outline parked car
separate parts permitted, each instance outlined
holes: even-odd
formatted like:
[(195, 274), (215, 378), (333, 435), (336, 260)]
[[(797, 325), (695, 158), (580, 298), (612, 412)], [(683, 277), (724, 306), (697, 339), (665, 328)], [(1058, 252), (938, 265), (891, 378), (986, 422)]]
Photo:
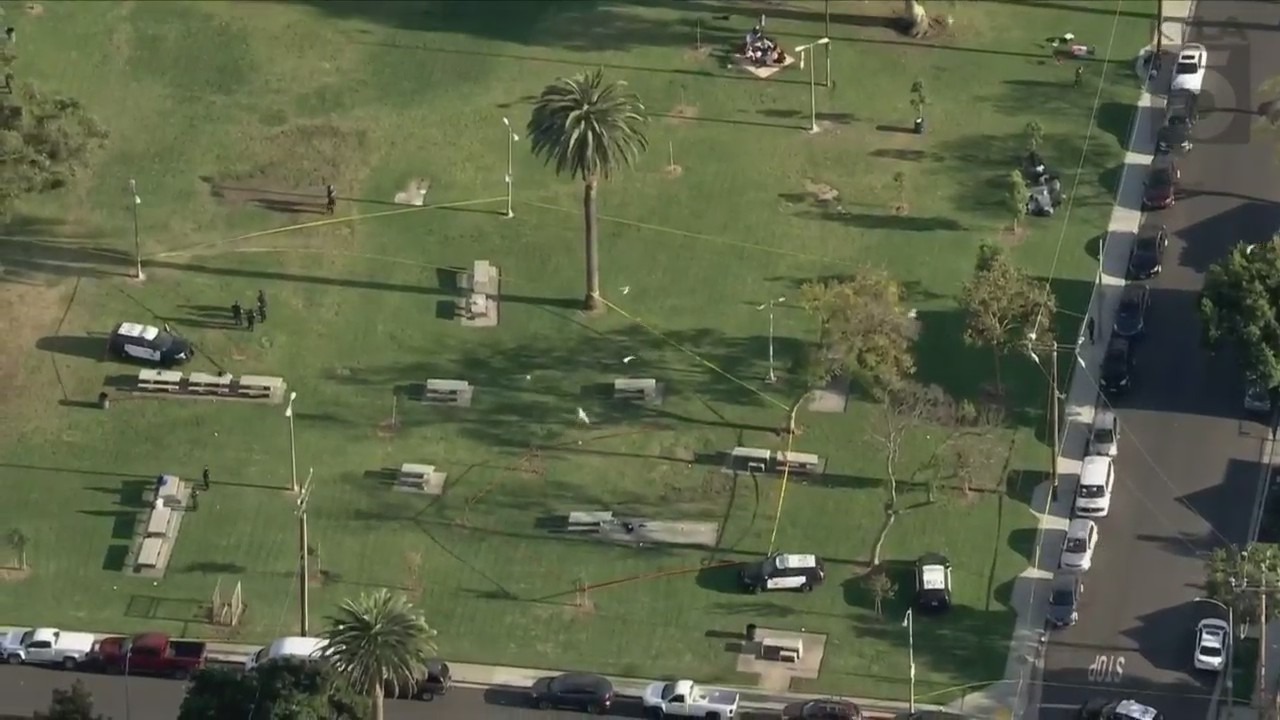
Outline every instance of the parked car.
[(33, 664), (58, 665), (66, 669), (75, 669), (92, 653), (96, 641), (92, 633), (66, 632), (53, 628), (35, 628), (31, 629), (16, 629), (0, 636), (0, 654), (9, 664)]
[(761, 562), (744, 567), (740, 572), (740, 582), (750, 592), (755, 593), (765, 590), (798, 589), (807, 593), (825, 580), (825, 568), (823, 562), (814, 554), (800, 554), (778, 553), (768, 557)]
[(451, 672), (447, 663), (438, 659), (430, 659), (425, 665), (424, 669), (412, 683), (389, 683), (384, 686), (384, 694), (389, 697), (395, 697), (400, 699), (433, 700), (435, 696), (446, 694), (451, 686)]
[(678, 680), (670, 682), (659, 682), (651, 684), (645, 689), (642, 698), (643, 707), (648, 715), (659, 717), (667, 716), (705, 719), (710, 720), (729, 720), (735, 717), (738, 709), (740, 697), (738, 692), (719, 689), (703, 688), (691, 680)]
[(207, 643), (195, 641), (174, 640), (169, 635), (161, 633), (145, 633), (130, 637), (118, 636), (101, 639), (92, 658), (108, 673), (119, 673), (160, 675), (183, 679), (189, 678), (194, 672), (205, 667)]
[(1218, 672), (1224, 668), (1230, 639), (1230, 629), (1226, 621), (1216, 618), (1207, 618), (1200, 621), (1197, 627), (1194, 660), (1194, 667), (1199, 670)]
[(614, 690), (612, 683), (608, 679), (598, 675), (583, 673), (567, 673), (558, 676), (541, 678), (534, 682), (530, 691), (533, 705), (544, 710), (555, 708), (579, 710), (596, 714), (602, 714), (608, 711), (613, 702)]
[(184, 364), (194, 357), (194, 346), (187, 340), (171, 332), (150, 325), (128, 322), (119, 323), (113, 330), (108, 341), (109, 352), (117, 358), (136, 361), (151, 365), (166, 367)]
[(1260, 381), (1247, 378), (1243, 404), (1246, 411), (1253, 414), (1265, 414), (1269, 415), (1272, 409), (1272, 392)]
[(1170, 92), (1166, 100), (1164, 126), (1157, 132), (1157, 152), (1166, 153), (1176, 150), (1191, 151), (1190, 131), (1198, 121), (1198, 95), (1187, 91)]
[(1202, 88), (1207, 68), (1207, 49), (1202, 45), (1193, 43), (1184, 45), (1178, 55), (1170, 90), (1172, 92), (1184, 91), (1199, 94)]
[(1113, 331), (1117, 336), (1129, 338), (1137, 337), (1143, 334), (1145, 330), (1145, 318), (1150, 302), (1150, 292), (1146, 284), (1132, 283), (1124, 287), (1116, 312)]
[(1165, 160), (1152, 166), (1145, 181), (1142, 205), (1143, 210), (1165, 209), (1175, 204), (1178, 184), (1180, 180), (1180, 171), (1176, 163), (1166, 157)]
[(1079, 708), (1077, 715), (1078, 720), (1163, 720), (1163, 714), (1151, 707), (1130, 699), (1116, 701), (1105, 698), (1096, 698), (1087, 702)]
[(319, 660), (328, 642), (319, 638), (292, 636), (277, 639), (267, 646), (261, 648), (256, 652), (245, 659), (245, 671), (249, 672), (266, 662), (280, 658), (291, 658), (303, 660)]
[(1095, 414), (1089, 439), (1087, 454), (1114, 457), (1118, 454), (1118, 440), (1120, 433), (1120, 424), (1117, 414), (1110, 410), (1099, 410)]
[(1138, 237), (1131, 248), (1128, 266), (1128, 279), (1133, 280), (1146, 280), (1159, 274), (1162, 269), (1163, 256), (1168, 244), (1168, 234), (1166, 228), (1162, 227), (1155, 235), (1150, 234)]
[(1051, 585), (1048, 601), (1048, 620), (1053, 627), (1065, 627), (1073, 625), (1078, 621), (1078, 610), (1080, 599), (1083, 593), (1083, 582), (1080, 575), (1073, 573), (1059, 573), (1054, 578)]
[(926, 553), (917, 559), (915, 568), (916, 590), (916, 606), (922, 609), (943, 610), (950, 608), (952, 600), (951, 564), (948, 558), (938, 553)]
[(1131, 345), (1127, 339), (1115, 337), (1110, 341), (1102, 362), (1100, 376), (1100, 385), (1105, 392), (1115, 395), (1121, 395), (1129, 390), (1134, 380), (1133, 376), (1136, 364)]
[(1082, 461), (1074, 504), (1075, 515), (1085, 517), (1104, 517), (1108, 515), (1113, 492), (1115, 473), (1112, 457), (1100, 455), (1085, 456)]
[(1086, 572), (1090, 569), (1094, 552), (1098, 539), (1098, 527), (1094, 521), (1082, 518), (1076, 518), (1069, 522), (1062, 550), (1060, 562), (1060, 568), (1067, 571)]
[(782, 720), (862, 720), (863, 716), (860, 707), (854, 702), (841, 699), (832, 698), (830, 699), (816, 699), (788, 704), (784, 708), (782, 712)]

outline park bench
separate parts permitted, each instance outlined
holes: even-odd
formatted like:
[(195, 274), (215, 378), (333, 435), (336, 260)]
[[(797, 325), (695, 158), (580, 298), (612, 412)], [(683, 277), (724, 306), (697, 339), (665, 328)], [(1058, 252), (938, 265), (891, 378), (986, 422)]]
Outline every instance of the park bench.
[(259, 399), (272, 397), (284, 391), (284, 378), (269, 376), (246, 375), (239, 378), (237, 385), (237, 394), (243, 397)]
[(615, 400), (620, 400), (636, 402), (651, 402), (657, 399), (658, 389), (656, 380), (651, 378), (620, 378), (614, 380), (614, 391), (613, 396)]
[(769, 450), (757, 448), (741, 447), (736, 447), (729, 453), (734, 468), (744, 465), (747, 472), (767, 472), (772, 454)]
[(803, 658), (803, 643), (800, 638), (780, 637), (766, 637), (760, 641), (760, 655), (762, 659), (793, 663), (797, 663)]
[(428, 379), (426, 383), (423, 400), (430, 403), (463, 405), (469, 404), (473, 388), (467, 381), (446, 379)]
[(567, 530), (580, 532), (587, 531), (597, 531), (604, 525), (614, 523), (615, 519), (611, 511), (579, 511), (568, 513)]
[(160, 537), (145, 537), (141, 542), (136, 563), (139, 567), (150, 568), (155, 568), (159, 563), (161, 552), (164, 546), (164, 540)]

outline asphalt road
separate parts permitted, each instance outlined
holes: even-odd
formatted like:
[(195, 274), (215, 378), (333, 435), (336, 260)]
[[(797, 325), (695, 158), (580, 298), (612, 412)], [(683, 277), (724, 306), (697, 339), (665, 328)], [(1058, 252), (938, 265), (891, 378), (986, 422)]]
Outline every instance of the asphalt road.
[(1218, 614), (1212, 606), (1194, 602), (1204, 578), (1203, 553), (1217, 544), (1245, 542), (1261, 469), (1265, 427), (1243, 415), (1240, 374), (1229, 359), (1211, 357), (1201, 349), (1196, 305), (1205, 270), (1238, 242), (1263, 240), (1280, 226), (1280, 179), (1276, 140), (1253, 126), (1259, 84), (1280, 75), (1280, 5), (1239, 0), (1199, 0), (1189, 40), (1208, 47), (1209, 68), (1192, 152), (1180, 161), (1183, 183), (1177, 206), (1144, 217), (1144, 233), (1165, 224), (1173, 235), (1161, 275), (1154, 280), (1148, 334), (1138, 350), (1137, 384), (1130, 396), (1116, 401), (1123, 429), (1117, 465), (1117, 488), (1110, 516), (1100, 522), (1100, 547), (1087, 577), (1078, 626), (1054, 633), (1046, 651), (1040, 714), (1046, 720), (1064, 720), (1072, 709), (1091, 697), (1132, 698), (1156, 707), (1170, 720), (1205, 720), (1216, 677), (1191, 669), (1194, 625), (1201, 617)]
[[(128, 679), (127, 705), (125, 679), (117, 676), (74, 673), (24, 666), (0, 666), (0, 714), (30, 716), (33, 712), (47, 710), (52, 692), (55, 688), (67, 688), (77, 679), (82, 680), (94, 697), (95, 710), (113, 720), (175, 720), (187, 685), (173, 680), (137, 677)], [(572, 712), (540, 711), (528, 707), (523, 692), (517, 688), (476, 690), (455, 688), (446, 695), (429, 702), (387, 701), (386, 720), (421, 720), (425, 718), (446, 718), (450, 720), (580, 720), (585, 717), (642, 718), (638, 700), (622, 698), (618, 701), (613, 712), (605, 716), (590, 716)], [(776, 720), (776, 714), (746, 712), (741, 720)]]

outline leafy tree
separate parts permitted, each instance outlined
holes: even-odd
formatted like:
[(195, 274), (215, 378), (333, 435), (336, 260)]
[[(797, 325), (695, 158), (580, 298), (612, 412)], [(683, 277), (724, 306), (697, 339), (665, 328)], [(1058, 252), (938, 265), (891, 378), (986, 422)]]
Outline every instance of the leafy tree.
[(1030, 153), (1036, 151), (1043, 141), (1044, 131), (1043, 127), (1038, 121), (1032, 120), (1027, 123), (1025, 127), (1027, 149)]
[(81, 680), (75, 680), (69, 690), (54, 689), (48, 711), (44, 713), (37, 712), (34, 716), (35, 720), (109, 720), (103, 715), (95, 713), (91, 694)]
[(965, 341), (972, 345), (989, 347), (993, 352), (997, 390), (1003, 392), (1001, 361), (1004, 354), (1025, 348), (1029, 334), (1043, 324), (1051, 324), (1055, 310), (1055, 301), (1050, 289), (1016, 266), (1002, 249), (990, 243), (985, 243), (980, 247), (972, 278), (963, 286), (959, 300), (966, 315)]
[(1206, 573), (1206, 589), (1208, 596), (1232, 607), (1237, 622), (1242, 624), (1261, 620), (1262, 594), (1266, 595), (1268, 620), (1280, 616), (1280, 550), (1273, 546), (1251, 545), (1242, 550), (1235, 548), (1214, 548), (1207, 562)]
[(5, 74), (6, 90), (0, 97), (0, 214), (7, 213), (15, 200), (25, 195), (55, 190), (65, 186), (88, 161), (93, 152), (107, 139), (107, 133), (76, 99), (43, 93), (34, 83), (15, 79), (14, 67), (16, 59), (11, 46), (0, 50), (0, 70)]
[(1027, 213), (1027, 203), (1029, 192), (1029, 188), (1021, 170), (1012, 170), (1009, 175), (1007, 195), (1005, 199), (1007, 208), (1011, 214), (1013, 230), (1017, 230)]
[(427, 623), (419, 611), (401, 595), (392, 595), (386, 588), (343, 602), (336, 615), (329, 618), (331, 625), (322, 635), (329, 641), (324, 653), (337, 669), (356, 687), (365, 691), (373, 703), (373, 720), (384, 720), (383, 700), (384, 686), (395, 688), (416, 682), (435, 650), (432, 638), (437, 634)]
[(7, 537), (8, 542), (17, 562), (18, 569), (22, 570), (26, 570), (28, 566), (27, 550), (29, 546), (29, 538), (20, 528), (12, 528)]
[(928, 99), (925, 90), (923, 79), (915, 79), (910, 88), (910, 103), (916, 114), (916, 119), (922, 119), (924, 116), (924, 109), (928, 103)]
[(557, 175), (569, 175), (584, 183), (583, 202), (587, 292), (584, 302), (585, 309), (594, 312), (600, 310), (598, 227), (596, 198), (598, 185), (623, 167), (630, 167), (649, 144), (643, 128), (648, 120), (645, 108), (638, 96), (627, 90), (624, 82), (606, 83), (602, 68), (567, 78), (561, 78), (546, 87), (536, 101), (527, 128), (533, 153), (554, 166)]
[(178, 720), (222, 720), (226, 718), (244, 718), (248, 720), (362, 720), (368, 716), (369, 701), (353, 689), (349, 683), (328, 664), (288, 659), (280, 659), (258, 666), (253, 672), (245, 673), (222, 668), (212, 668), (199, 671), (193, 677), (179, 712)]
[(1206, 341), (1213, 347), (1231, 346), (1236, 349), (1246, 375), (1270, 387), (1280, 386), (1280, 235), (1275, 241), (1247, 248), (1239, 246), (1227, 257), (1208, 269), (1200, 301), (1200, 310)]

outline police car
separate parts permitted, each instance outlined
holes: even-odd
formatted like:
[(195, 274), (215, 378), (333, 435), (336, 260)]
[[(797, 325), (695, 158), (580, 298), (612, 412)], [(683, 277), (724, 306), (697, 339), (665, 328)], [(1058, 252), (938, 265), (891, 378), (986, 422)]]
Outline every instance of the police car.
[(916, 606), (923, 610), (946, 610), (952, 605), (951, 564), (945, 556), (935, 553), (926, 553), (916, 560)]
[(798, 589), (807, 593), (825, 580), (825, 569), (821, 560), (814, 554), (792, 554), (780, 553), (768, 557), (761, 563), (744, 567), (741, 572), (741, 582), (748, 591), (754, 593), (764, 590)]
[(189, 341), (174, 334), (167, 329), (162, 330), (154, 326), (125, 322), (120, 324), (112, 331), (109, 341), (109, 350), (112, 355), (124, 359), (162, 366), (180, 365), (189, 361), (194, 355), (194, 347)]

